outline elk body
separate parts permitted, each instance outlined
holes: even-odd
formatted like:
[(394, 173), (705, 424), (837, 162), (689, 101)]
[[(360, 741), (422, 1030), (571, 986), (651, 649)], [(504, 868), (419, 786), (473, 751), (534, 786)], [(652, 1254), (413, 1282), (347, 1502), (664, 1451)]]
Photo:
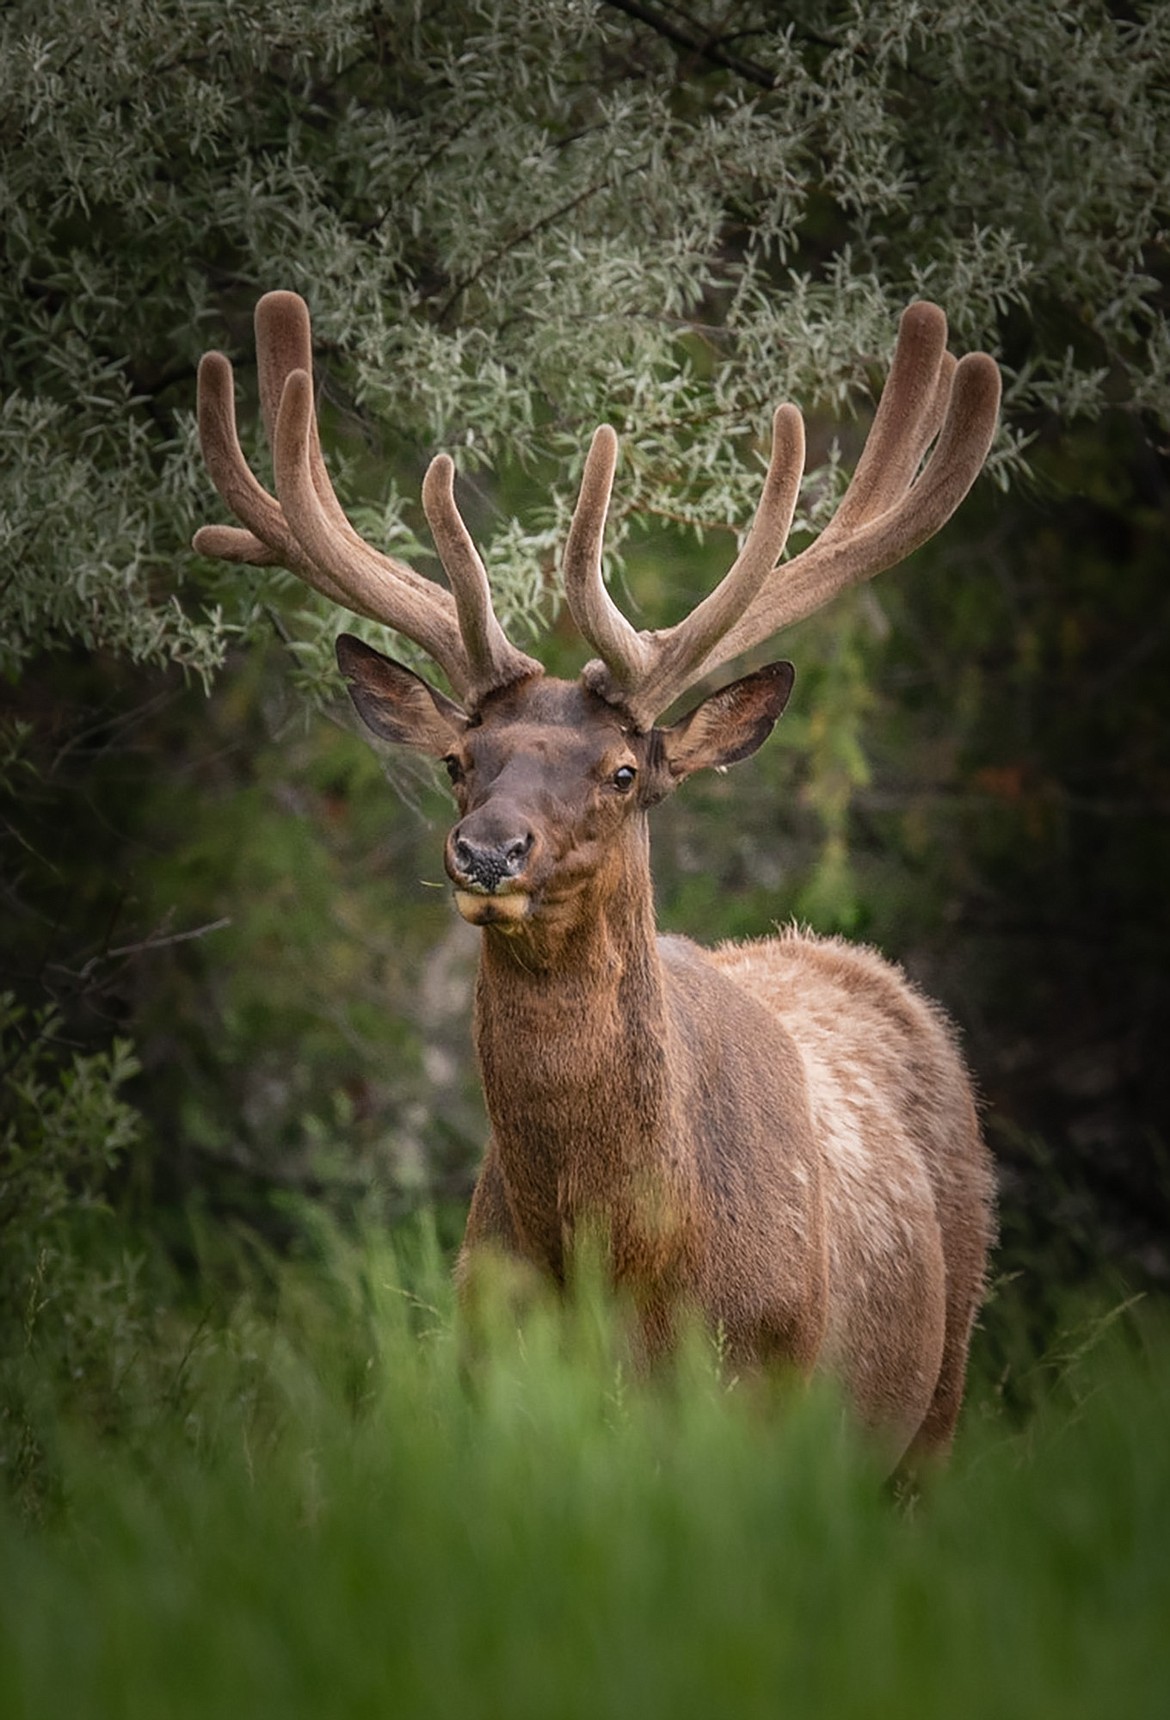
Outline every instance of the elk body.
[(778, 409), (763, 497), (740, 556), (719, 587), (674, 629), (637, 633), (610, 601), (601, 578), (601, 544), (616, 458), (615, 433), (603, 426), (593, 438), (563, 562), (567, 604), (596, 657), (575, 683), (553, 679), (506, 639), (493, 613), (485, 571), (454, 503), (452, 462), (439, 455), (425, 477), (422, 498), (451, 591), (360, 540), (339, 506), (322, 463), (315, 426), (308, 313), (295, 294), (273, 293), (256, 310), (261, 404), (274, 454), (277, 498), (256, 483), (238, 447), (228, 360), (208, 353), (200, 371), (200, 430), (211, 477), (243, 525), (202, 527), (195, 547), (230, 560), (284, 565), (351, 610), (381, 620), (418, 642), (446, 674), (453, 697), (348, 634), (338, 640), (338, 660), (359, 713), (375, 734), (446, 762), (460, 813), (444, 848), (458, 912), (483, 931), (473, 1027), (492, 1131), (470, 1212), (459, 1271), (466, 1277), (480, 1249), (504, 1249), (562, 1283), (572, 1241), (585, 1225), (601, 1227), (614, 1283), (632, 1297), (648, 1353), (668, 1348), (682, 1313), (718, 1326), (733, 1359), (830, 1369), (894, 1455), (945, 1451), (955, 1427), (992, 1227), (992, 1174), (966, 1073), (946, 1018), (875, 952), (797, 931), (709, 950), (655, 932), (646, 814), (695, 770), (732, 764), (756, 751), (783, 710), (793, 683), (792, 665), (776, 662), (720, 689), (667, 727), (655, 720), (701, 677), (909, 553), (949, 519), (983, 463), (997, 420), (999, 372), (986, 354), (949, 357), (942, 311), (920, 302), (905, 311), (889, 377), (855, 476), (830, 526), (806, 551), (779, 566), (803, 468), (803, 421), (792, 406)]

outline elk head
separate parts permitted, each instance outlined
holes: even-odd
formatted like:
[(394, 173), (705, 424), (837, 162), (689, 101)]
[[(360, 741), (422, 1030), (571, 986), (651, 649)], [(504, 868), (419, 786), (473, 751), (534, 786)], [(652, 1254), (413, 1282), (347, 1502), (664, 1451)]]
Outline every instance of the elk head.
[(374, 733), (444, 761), (461, 811), (444, 854), (459, 910), (471, 922), (515, 932), (535, 919), (567, 925), (605, 910), (624, 860), (644, 850), (644, 811), (697, 769), (730, 765), (757, 749), (783, 710), (794, 679), (790, 663), (775, 663), (721, 689), (669, 727), (655, 721), (702, 677), (905, 556), (936, 532), (961, 502), (984, 461), (995, 428), (1000, 388), (997, 366), (987, 354), (948, 355), (943, 311), (919, 301), (904, 312), (892, 365), (858, 468), (831, 523), (811, 547), (780, 564), (804, 469), (804, 423), (795, 407), (783, 404), (774, 414), (771, 456), (756, 517), (733, 566), (715, 590), (675, 627), (636, 631), (610, 600), (601, 575), (601, 546), (617, 456), (616, 433), (605, 425), (594, 434), (565, 551), (564, 590), (574, 621), (597, 655), (574, 684), (545, 677), (541, 665), (508, 641), (494, 616), (486, 572), (454, 501), (452, 460), (439, 454), (423, 479), (422, 501), (450, 591), (362, 541), (340, 508), (321, 458), (314, 413), (309, 312), (296, 294), (270, 293), (256, 307), (261, 408), (274, 457), (276, 498), (264, 491), (246, 465), (235, 430), (231, 366), (220, 353), (206, 354), (199, 370), (199, 426), (212, 481), (244, 527), (204, 526), (194, 537), (196, 550), (229, 560), (285, 566), (336, 602), (414, 639), (445, 673), (454, 698), (350, 635), (338, 639), (338, 659), (358, 711)]
[(341, 635), (336, 651), (357, 709), (373, 733), (443, 760), (461, 815), (446, 841), (445, 861), (459, 911), (472, 923), (512, 929), (538, 913), (565, 923), (576, 915), (591, 918), (612, 895), (606, 863), (632, 841), (637, 850), (643, 813), (695, 770), (708, 766), (725, 767), (757, 749), (783, 709), (795, 675), (790, 663), (775, 663), (713, 694), (675, 725), (640, 728), (622, 705), (612, 703), (586, 685), (530, 676), (487, 694), (469, 713), (419, 677), (352, 636)]

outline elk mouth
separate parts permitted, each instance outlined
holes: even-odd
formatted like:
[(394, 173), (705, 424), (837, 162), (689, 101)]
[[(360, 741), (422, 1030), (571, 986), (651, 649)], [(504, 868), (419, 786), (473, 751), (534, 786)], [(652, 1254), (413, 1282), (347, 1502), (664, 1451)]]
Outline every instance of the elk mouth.
[(523, 886), (493, 891), (472, 883), (455, 885), (454, 898), (457, 910), (468, 923), (478, 926), (494, 925), (506, 930), (516, 927), (528, 915), (531, 905), (531, 895)]

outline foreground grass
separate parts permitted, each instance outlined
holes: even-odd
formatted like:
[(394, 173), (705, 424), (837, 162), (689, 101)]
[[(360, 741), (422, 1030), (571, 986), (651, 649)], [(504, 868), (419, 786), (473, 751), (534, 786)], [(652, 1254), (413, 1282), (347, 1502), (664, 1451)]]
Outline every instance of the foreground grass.
[(1170, 1336), (1132, 1330), (1080, 1362), (1020, 1434), (988, 1414), (971, 1416), (953, 1468), (911, 1507), (893, 1504), (828, 1396), (806, 1395), (783, 1412), (722, 1379), (708, 1345), (693, 1345), (671, 1380), (634, 1388), (619, 1364), (605, 1315), (588, 1295), (572, 1316), (496, 1337), (468, 1381), (461, 1373), (437, 1274), (423, 1294), (405, 1292), (395, 1263), (376, 1254), (284, 1282), (279, 1308), (248, 1307), (189, 1343), (170, 1398), (113, 1450), (57, 1433), (64, 1506), (39, 1529), (0, 1514), (0, 1716), (54, 1717), (313, 1716), (703, 1717), (766, 1715), (1007, 1717), (1162, 1716), (1170, 1677)]

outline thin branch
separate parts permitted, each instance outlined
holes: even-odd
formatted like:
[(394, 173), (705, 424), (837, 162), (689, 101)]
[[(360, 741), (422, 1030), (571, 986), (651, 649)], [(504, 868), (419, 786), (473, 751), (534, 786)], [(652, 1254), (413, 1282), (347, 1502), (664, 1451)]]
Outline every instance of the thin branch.
[(215, 931), (229, 927), (232, 923), (231, 916), (224, 916), (217, 920), (182, 932), (166, 934), (153, 934), (142, 941), (108, 950), (103, 957), (93, 958), (93, 960), (112, 959), (170, 946), (201, 938)]
[(443, 322), (461, 295), (512, 250), (570, 213), (607, 185), (608, 179), (595, 181), (570, 199), (510, 238), (471, 272), (455, 284), (439, 312), (438, 321)]
[(707, 37), (670, 22), (636, 0), (606, 0), (607, 4), (631, 18), (645, 24), (656, 33), (687, 51), (768, 91), (775, 89), (775, 76), (764, 67), (729, 52), (721, 46), (722, 37)]
[(98, 966), (105, 962), (176, 945), (201, 938), (233, 924), (230, 916), (225, 916), (213, 922), (181, 932), (152, 934), (139, 942), (109, 949), (90, 958), (80, 970), (73, 970), (60, 963), (48, 963), (47, 966), (77, 981), (87, 981)]
[(473, 112), (467, 115), (445, 133), (428, 153), (417, 165), (404, 186), (391, 200), (376, 219), (357, 226), (357, 231), (364, 237), (368, 237), (380, 231), (390, 219), (396, 209), (407, 205), (415, 188), (424, 175), (445, 152), (453, 144), (466, 132), (479, 116)]
[(173, 704), (181, 695), (180, 690), (165, 688), (138, 706), (110, 717), (103, 717), (91, 726), (77, 731), (62, 743), (45, 774), (51, 780), (65, 761), (75, 750), (83, 748), (91, 741), (104, 734), (106, 738), (98, 751), (103, 752), (111, 748), (121, 736)]

